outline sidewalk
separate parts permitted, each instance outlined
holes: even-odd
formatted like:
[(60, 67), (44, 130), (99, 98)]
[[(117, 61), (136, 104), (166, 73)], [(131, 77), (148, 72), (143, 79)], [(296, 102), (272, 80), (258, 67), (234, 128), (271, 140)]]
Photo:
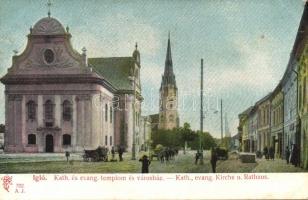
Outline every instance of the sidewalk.
[(254, 172), (258, 172), (260, 173), (265, 172), (269, 173), (274, 172), (272, 173), (287, 172), (307, 172), (307, 169), (306, 171), (303, 169), (299, 167), (296, 167), (291, 164), (287, 164), (286, 161), (286, 160), (279, 159), (271, 160), (267, 160), (263, 158), (264, 159), (257, 159), (257, 161), (258, 165), (251, 171)]

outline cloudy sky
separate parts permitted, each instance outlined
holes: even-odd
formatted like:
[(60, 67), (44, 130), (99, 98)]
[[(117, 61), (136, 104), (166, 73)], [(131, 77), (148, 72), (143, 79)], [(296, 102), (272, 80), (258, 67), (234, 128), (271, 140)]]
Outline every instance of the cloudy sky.
[[(179, 92), (179, 111), (181, 124), (185, 122), (190, 122), (194, 130), (199, 128), (199, 119), (200, 59), (204, 58), (205, 103), (206, 107), (205, 120), (205, 129), (210, 131), (217, 138), (220, 134), (220, 116), (214, 112), (217, 108), (217, 100), (223, 98), (223, 110), (227, 117), (230, 130), (233, 136), (237, 132), (238, 114), (271, 91), (282, 77), (288, 61), (304, 6), (304, 0), (204, 0), (186, 1), (164, 0), (148, 1), (136, 0), (131, 1), (75, 0), (52, 0), (51, 15), (56, 18), (65, 26), (69, 25), (72, 36), (73, 47), (80, 53), (83, 46), (87, 48), (89, 57), (130, 56), (134, 49), (134, 45), (137, 41), (141, 55), (142, 68), (141, 72), (142, 90), (144, 98), (143, 115), (152, 114), (158, 112), (158, 92), (164, 67), (168, 33), (171, 32), (172, 54), (175, 74)], [(34, 25), (40, 18), (47, 16), (47, 0), (0, 0), (0, 76), (4, 75), (11, 62), (13, 50), (17, 50), (21, 53), (25, 48), (30, 26)], [(4, 123), (4, 88), (1, 84), (0, 89), (0, 117), (0, 123)]]

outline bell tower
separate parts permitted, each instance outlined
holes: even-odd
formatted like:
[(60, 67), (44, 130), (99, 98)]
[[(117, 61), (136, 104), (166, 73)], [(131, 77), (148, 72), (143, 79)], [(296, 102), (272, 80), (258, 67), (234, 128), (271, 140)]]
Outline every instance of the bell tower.
[(178, 90), (176, 84), (175, 76), (173, 71), (173, 67), (171, 51), (170, 34), (169, 32), (167, 47), (167, 51), (166, 56), (164, 73), (162, 76), (162, 80), (160, 90), (160, 101), (159, 109), (160, 107), (159, 114), (159, 123), (158, 128), (161, 129), (171, 129), (179, 127), (179, 120), (177, 108), (178, 106), (178, 93), (177, 95)]

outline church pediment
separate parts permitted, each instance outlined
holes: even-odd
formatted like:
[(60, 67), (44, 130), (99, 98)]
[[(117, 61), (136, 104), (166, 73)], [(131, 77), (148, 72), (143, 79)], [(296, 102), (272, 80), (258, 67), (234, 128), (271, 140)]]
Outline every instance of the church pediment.
[(13, 56), (13, 60), (12, 67), (8, 70), (9, 74), (78, 74), (86, 72), (89, 70), (86, 65), (86, 60), (85, 55), (81, 55), (73, 49), (70, 43), (70, 38), (71, 36), (67, 28), (66, 32), (60, 23), (56, 19), (50, 18), (43, 18), (37, 22), (33, 29), (31, 27), (28, 37), (28, 42), (26, 48), (22, 54)]

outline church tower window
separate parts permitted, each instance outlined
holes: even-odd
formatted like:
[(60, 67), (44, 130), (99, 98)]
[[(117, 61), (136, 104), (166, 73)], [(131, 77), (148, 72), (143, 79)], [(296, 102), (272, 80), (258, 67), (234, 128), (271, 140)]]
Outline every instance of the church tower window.
[(63, 105), (63, 120), (68, 121), (72, 120), (71, 119), (72, 110), (71, 103), (67, 100), (64, 101), (62, 107)]
[(34, 101), (29, 101), (27, 104), (28, 115), (28, 119), (33, 120), (36, 118), (36, 105)]
[(171, 115), (169, 117), (169, 122), (174, 122), (174, 117), (175, 116)]

